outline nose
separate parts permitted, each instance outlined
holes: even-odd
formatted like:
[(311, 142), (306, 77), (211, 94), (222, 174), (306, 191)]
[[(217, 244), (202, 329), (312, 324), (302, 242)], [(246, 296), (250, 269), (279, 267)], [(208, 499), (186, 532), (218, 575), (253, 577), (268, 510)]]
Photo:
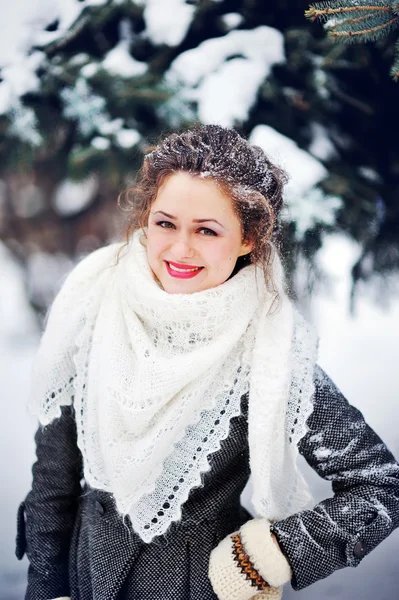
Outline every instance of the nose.
[(189, 258), (193, 257), (195, 252), (191, 242), (190, 236), (184, 232), (180, 232), (176, 238), (173, 244), (172, 251), (174, 256), (179, 259)]

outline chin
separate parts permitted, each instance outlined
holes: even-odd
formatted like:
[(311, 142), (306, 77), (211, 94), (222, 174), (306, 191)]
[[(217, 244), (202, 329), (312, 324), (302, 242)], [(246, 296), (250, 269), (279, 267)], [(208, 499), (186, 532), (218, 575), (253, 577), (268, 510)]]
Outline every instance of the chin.
[(207, 288), (200, 285), (197, 285), (192, 282), (172, 281), (161, 281), (161, 285), (164, 291), (170, 294), (189, 294), (197, 292)]

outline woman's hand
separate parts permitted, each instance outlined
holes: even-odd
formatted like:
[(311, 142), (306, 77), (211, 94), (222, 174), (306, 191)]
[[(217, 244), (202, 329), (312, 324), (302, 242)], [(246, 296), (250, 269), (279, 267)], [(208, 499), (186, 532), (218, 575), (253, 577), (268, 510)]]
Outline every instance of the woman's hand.
[(254, 519), (249, 521), (238, 531), (226, 537), (211, 553), (209, 568), (209, 576), (214, 590), (219, 600), (240, 600), (261, 599), (280, 600), (282, 596), (282, 586), (291, 579), (291, 569), (280, 549), (276, 538), (270, 531), (270, 523), (265, 519)]

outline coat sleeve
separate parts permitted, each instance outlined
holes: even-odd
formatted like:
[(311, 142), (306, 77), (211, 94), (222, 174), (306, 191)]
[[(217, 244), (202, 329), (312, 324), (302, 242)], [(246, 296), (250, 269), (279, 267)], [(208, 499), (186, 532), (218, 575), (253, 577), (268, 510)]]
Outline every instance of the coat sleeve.
[(299, 590), (346, 566), (356, 567), (362, 559), (399, 525), (399, 465), (384, 443), (366, 423), (360, 411), (350, 405), (341, 393), (320, 367), (316, 367), (315, 380), (314, 410), (307, 422), (309, 430), (299, 443), (299, 451), (314, 470), (325, 480), (331, 481), (334, 496), (319, 503), (311, 510), (305, 510), (273, 524), (272, 530), (289, 562), (293, 572), (291, 583), (294, 589)]
[(20, 506), (18, 516), (16, 554), (20, 560), (26, 552), (29, 561), (28, 582), (25, 600), (47, 600), (53, 598), (70, 596), (68, 572), (68, 557), (71, 537), (81, 490), (80, 481), (82, 477), (82, 458), (76, 442), (76, 426), (72, 406), (63, 406), (61, 417), (44, 427), (40, 426), (35, 436), (37, 459), (32, 469), (33, 477), (32, 487), (25, 500)]

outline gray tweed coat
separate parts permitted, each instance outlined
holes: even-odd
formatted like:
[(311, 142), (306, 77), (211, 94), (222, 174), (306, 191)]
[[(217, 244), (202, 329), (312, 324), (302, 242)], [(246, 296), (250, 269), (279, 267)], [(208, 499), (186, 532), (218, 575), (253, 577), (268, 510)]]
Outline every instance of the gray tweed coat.
[[(192, 491), (184, 506), (181, 522), (172, 525), (168, 533), (147, 545), (133, 532), (130, 521), (123, 523), (117, 512), (112, 495), (88, 487), (83, 478), (82, 461), (76, 442), (76, 428), (72, 409), (64, 406), (61, 418), (36, 433), (37, 461), (34, 465), (32, 489), (18, 510), (17, 558), (21, 559), (26, 551), (30, 562), (26, 600), (46, 600), (69, 595), (74, 600), (216, 600), (207, 576), (209, 556), (213, 546), (251, 517), (240, 505), (240, 496), (249, 476), (249, 455), (247, 435), (247, 399), (244, 395), (241, 416), (232, 419), (229, 436), (211, 459), (211, 469), (204, 477), (204, 485)], [(321, 369), (316, 368), (314, 410), (308, 421), (309, 431), (299, 443), (299, 451), (320, 476), (332, 482), (334, 495), (314, 507), (275, 523), (273, 529), (293, 571), (292, 587), (301, 589), (345, 566), (356, 567), (364, 557), (399, 525), (399, 465), (380, 439), (365, 422), (360, 412), (350, 405)]]

